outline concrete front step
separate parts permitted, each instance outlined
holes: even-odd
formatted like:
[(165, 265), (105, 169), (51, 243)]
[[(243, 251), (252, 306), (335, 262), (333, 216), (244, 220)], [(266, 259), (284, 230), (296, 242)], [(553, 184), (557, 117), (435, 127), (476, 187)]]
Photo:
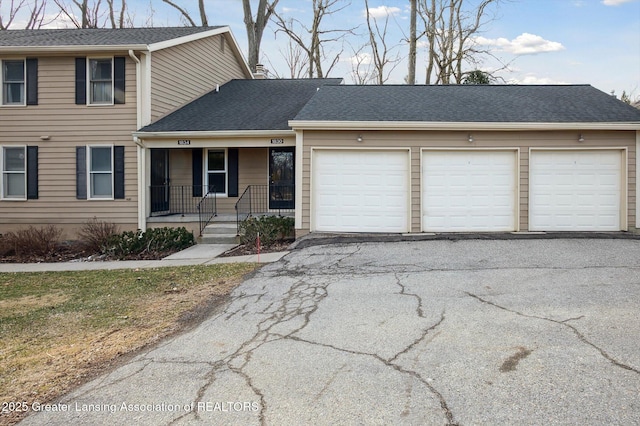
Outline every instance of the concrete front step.
[(237, 235), (237, 224), (234, 222), (214, 222), (210, 224), (203, 230), (202, 235), (198, 240), (198, 244), (239, 244), (239, 238)]

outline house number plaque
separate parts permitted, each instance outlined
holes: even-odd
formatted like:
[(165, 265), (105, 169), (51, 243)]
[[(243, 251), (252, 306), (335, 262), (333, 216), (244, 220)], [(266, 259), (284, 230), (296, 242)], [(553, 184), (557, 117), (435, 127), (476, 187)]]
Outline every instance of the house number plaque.
[(282, 144), (284, 143), (284, 139), (278, 138), (280, 139), (271, 139), (271, 144)]
[(188, 140), (184, 139), (186, 140), (178, 140), (178, 145), (190, 145), (191, 141), (192, 140)]

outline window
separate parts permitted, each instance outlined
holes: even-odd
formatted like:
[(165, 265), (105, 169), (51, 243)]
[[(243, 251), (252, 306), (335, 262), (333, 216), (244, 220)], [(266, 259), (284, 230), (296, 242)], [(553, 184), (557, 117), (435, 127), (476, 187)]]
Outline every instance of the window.
[(2, 105), (25, 105), (25, 60), (3, 60), (1, 73), (2, 75)]
[(125, 146), (102, 145), (76, 146), (76, 199), (111, 200), (125, 199)]
[(26, 199), (26, 147), (4, 147), (2, 151), (2, 198), (7, 199)]
[(227, 171), (226, 150), (209, 150), (207, 158), (207, 183), (209, 192), (214, 192), (217, 194), (227, 194)]
[(98, 198), (109, 199), (113, 198), (113, 151), (111, 146), (89, 146), (88, 152), (89, 188), (90, 199), (94, 199)]
[(113, 63), (111, 58), (102, 58), (100, 59), (89, 59), (89, 77), (89, 104), (113, 104)]

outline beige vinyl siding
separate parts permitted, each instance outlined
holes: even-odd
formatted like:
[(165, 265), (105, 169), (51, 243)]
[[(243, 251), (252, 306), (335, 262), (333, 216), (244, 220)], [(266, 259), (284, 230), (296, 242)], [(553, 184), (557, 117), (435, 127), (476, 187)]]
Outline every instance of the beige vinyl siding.
[[(217, 84), (222, 85), (232, 79), (236, 78), (240, 79), (247, 78), (238, 60), (224, 35), (218, 35), (154, 52), (151, 55), (151, 117), (153, 121), (194, 99), (214, 89)], [(222, 45), (224, 39), (225, 48), (223, 52)]]
[[(62, 224), (71, 229), (94, 217), (103, 220), (121, 224), (123, 228), (135, 228), (137, 224), (137, 152), (131, 134), (136, 128), (136, 98), (135, 65), (125, 52), (119, 52), (114, 56), (126, 56), (126, 99), (124, 105), (98, 106), (75, 105), (75, 56), (38, 57), (38, 82), (39, 90), (38, 105), (23, 107), (0, 107), (0, 145), (30, 145), (39, 147), (39, 199), (23, 201), (0, 201), (0, 232), (28, 225)], [(115, 145), (125, 145), (125, 199), (109, 201), (76, 200), (76, 147), (94, 144)], [(41, 140), (41, 136), (49, 136), (50, 140)], [(94, 56), (112, 56), (102, 53)]]
[[(239, 148), (238, 166), (239, 196), (243, 193), (247, 186), (252, 185), (264, 185), (268, 183), (268, 148)], [(192, 167), (191, 150), (171, 149), (169, 155), (170, 173), (171, 185), (192, 185)], [(216, 201), (218, 214), (235, 214), (235, 205), (239, 197), (223, 197), (219, 196)], [(204, 157), (206, 160), (206, 153)]]
[[(529, 147), (567, 148), (614, 147), (627, 149), (628, 195), (627, 211), (629, 229), (637, 228), (635, 215), (636, 207), (636, 154), (635, 131), (594, 131), (582, 132), (585, 142), (578, 142), (578, 132), (570, 131), (472, 132), (474, 143), (468, 143), (469, 132), (421, 131), (304, 131), (302, 199), (302, 231), (310, 230), (310, 185), (311, 151), (312, 147), (351, 147), (355, 148), (382, 147), (411, 147), (411, 232), (421, 232), (420, 219), (421, 213), (420, 152), (421, 148), (502, 148), (519, 149), (520, 161), (519, 189), (520, 193), (519, 219), (521, 231), (528, 231)], [(362, 144), (356, 141), (359, 134), (363, 136)]]

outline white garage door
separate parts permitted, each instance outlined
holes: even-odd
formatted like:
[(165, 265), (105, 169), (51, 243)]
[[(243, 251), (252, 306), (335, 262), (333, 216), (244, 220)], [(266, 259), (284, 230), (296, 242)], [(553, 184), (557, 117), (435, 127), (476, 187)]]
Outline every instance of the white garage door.
[(530, 154), (530, 172), (529, 229), (536, 231), (620, 231), (621, 179), (622, 151), (616, 150), (567, 151), (534, 151)]
[(516, 230), (516, 151), (487, 151), (424, 151), (422, 155), (422, 216), (422, 228), (426, 232), (511, 231)]
[(409, 151), (395, 151), (381, 150), (377, 151), (357, 150), (314, 150), (312, 156), (312, 212), (313, 218), (312, 229), (316, 231), (333, 232), (409, 232)]

